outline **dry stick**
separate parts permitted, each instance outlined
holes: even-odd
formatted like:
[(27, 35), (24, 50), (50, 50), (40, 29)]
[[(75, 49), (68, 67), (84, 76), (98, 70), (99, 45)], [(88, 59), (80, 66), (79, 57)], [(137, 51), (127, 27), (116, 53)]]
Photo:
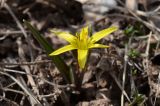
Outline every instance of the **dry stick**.
[[(132, 11), (128, 9), (128, 10), (132, 15), (138, 19), (138, 21), (140, 21), (141, 22), (149, 28), (156, 33), (154, 30), (158, 31), (160, 34), (160, 29), (153, 24), (149, 23), (148, 22), (141, 19), (138, 15), (142, 15), (140, 13), (136, 11), (136, 13), (135, 13)], [(151, 35), (151, 32), (150, 35), (148, 39), (147, 47), (146, 52), (146, 57), (145, 61), (146, 65), (144, 65), (146, 69), (144, 70), (146, 70), (148, 75), (149, 75), (148, 70), (148, 66), (149, 68), (148, 64), (149, 66), (148, 59), (150, 45), (150, 41), (151, 37), (150, 39)], [(155, 15), (153, 14), (160, 10), (160, 5), (158, 8), (154, 10), (152, 14), (149, 15)], [(155, 105), (156, 99), (155, 97), (154, 105)], [(150, 79), (148, 76), (148, 78), (150, 84)]]
[(148, 18), (152, 18), (153, 17), (159, 19), (160, 19), (160, 17), (158, 15), (158, 11), (160, 10), (160, 6), (155, 9), (155, 10), (148, 12), (141, 11), (137, 10), (133, 12), (133, 11), (130, 10), (126, 7), (125, 7), (124, 2), (123, 4), (120, 0), (116, 0), (121, 3), (125, 8), (119, 6), (114, 7), (114, 9), (120, 10), (121, 11), (125, 13), (128, 12), (130, 12), (134, 17), (129, 16), (122, 14), (124, 15), (113, 14), (107, 14), (103, 16), (103, 17), (98, 20), (94, 21), (95, 22), (90, 23), (93, 27), (94, 23), (99, 22), (97, 21), (102, 20), (109, 16), (117, 16), (118, 15), (118, 16), (130, 18), (138, 21), (141, 22), (150, 29), (153, 30), (154, 29), (158, 31), (159, 33), (160, 31), (160, 29), (155, 26), (156, 25), (151, 24), (146, 21), (142, 20), (139, 16), (143, 16)]
[[(124, 69), (122, 79), (122, 85), (123, 91), (125, 88), (125, 80), (127, 68), (128, 60), (128, 49), (130, 49), (129, 46), (131, 43), (131, 39), (132, 41), (133, 34), (132, 34), (128, 42), (129, 43), (125, 45), (125, 49), (124, 62)], [(122, 90), (121, 101), (121, 106), (124, 106), (124, 95)]]
[(6, 63), (0, 62), (0, 65), (4, 66), (9, 65), (37, 65), (47, 63), (52, 63), (52, 60), (44, 60), (40, 61), (27, 62), (13, 63)]
[(5, 31), (0, 31), (0, 35), (5, 35), (18, 34), (23, 34), (23, 32), (21, 31), (15, 31), (7, 30)]
[[(72, 85), (67, 84), (69, 85), (59, 85), (55, 83), (49, 81), (44, 78), (40, 77), (39, 76), (30, 74), (19, 70), (16, 70), (4, 68), (1, 70), (0, 71), (9, 72), (11, 72), (24, 75), (29, 75), (35, 78), (38, 78), (42, 80), (46, 83), (50, 85), (55, 86), (58, 88), (63, 88), (74, 87), (74, 85), (70, 84)], [(10, 85), (6, 87), (12, 86)]]
[[(150, 44), (151, 39), (152, 33), (151, 31), (148, 37), (148, 40), (146, 49), (145, 54), (147, 61), (148, 59), (149, 54)], [(147, 68), (148, 70), (148, 65)]]
[[(144, 65), (145, 67), (145, 69), (148, 75), (149, 75), (149, 71), (148, 68), (149, 70), (149, 65), (148, 58), (149, 54), (150, 42), (151, 37), (152, 33), (150, 33), (149, 36), (146, 50), (145, 55), (146, 55), (145, 62), (146, 65)], [(160, 33), (160, 29), (154, 25), (142, 20), (142, 19), (137, 16), (136, 14), (131, 11), (130, 11), (132, 15), (133, 15), (141, 22), (147, 26), (153, 31), (155, 30), (152, 29), (154, 29)], [(151, 81), (149, 77), (148, 78), (149, 83), (150, 85)], [(155, 97), (154, 106), (155, 104), (156, 99)], [(155, 33), (156, 33), (157, 32), (155, 32)], [(160, 38), (159, 37), (159, 39), (160, 39)]]
[(21, 99), (20, 104), (19, 102), (20, 106), (24, 106), (24, 102), (26, 97), (24, 95)]
[(6, 1), (7, 0), (0, 0), (0, 10), (3, 6), (4, 8), (4, 5)]
[(31, 91), (21, 83), (21, 82), (11, 75), (5, 72), (0, 71), (0, 74), (4, 75), (10, 78), (18, 84), (27, 95), (29, 95), (29, 96), (35, 104), (37, 104), (41, 106), (41, 104)]
[(140, 21), (141, 22), (153, 31), (155, 31), (152, 29), (154, 29), (160, 33), (160, 29), (154, 25), (149, 23), (148, 22), (143, 20), (137, 15), (132, 11), (130, 10), (128, 10), (132, 15), (138, 19), (138, 21)]
[[(153, 106), (155, 106), (156, 105), (156, 100), (157, 100), (158, 92), (159, 92), (160, 88), (159, 88), (159, 83), (160, 83), (160, 72), (158, 73), (158, 82), (157, 82), (158, 83), (157, 86), (156, 85), (157, 89), (156, 89), (155, 99), (154, 100)], [(148, 53), (149, 52), (149, 47), (150, 47), (150, 39), (151, 39), (151, 35), (149, 36), (149, 38), (148, 38), (148, 44), (147, 44), (146, 55), (148, 57), (149, 54)], [(148, 65), (148, 60), (147, 60), (147, 65)], [(159, 46), (159, 44), (158, 45)], [(148, 59), (148, 58), (147, 59)], [(147, 67), (148, 68), (148, 67)], [(147, 71), (148, 72), (148, 71)], [(148, 75), (149, 75), (149, 74)]]
[[(23, 77), (21, 76), (17, 76), (17, 78), (23, 85), (24, 86), (27, 88), (29, 88), (26, 86), (28, 86), (25, 81)], [(32, 99), (33, 98), (28, 98), (30, 99), (30, 103), (32, 106), (39, 105), (35, 103)], [(38, 98), (37, 95), (36, 98)], [(27, 83), (28, 83), (28, 82), (27, 81)]]
[[(156, 33), (153, 29), (154, 29), (160, 33), (160, 29), (153, 24), (147, 22), (143, 20), (136, 14), (132, 11), (130, 10), (128, 10), (129, 12), (141, 22), (148, 27), (153, 31)], [(149, 75), (148, 71), (150, 70), (148, 70), (149, 66), (148, 57), (149, 55), (150, 41), (152, 33), (150, 33), (149, 36), (146, 50), (146, 54), (145, 52), (146, 56), (145, 63), (147, 65), (143, 65), (145, 66), (145, 70), (146, 70), (148, 75)], [(160, 10), (160, 6), (156, 8), (151, 15), (154, 15), (154, 11), (155, 13)], [(156, 101), (156, 97), (155, 96), (155, 100), (153, 105), (155, 106)], [(160, 74), (159, 72), (158, 78), (158, 82), (159, 82), (159, 78)], [(150, 81), (151, 82), (149, 77), (148, 76), (149, 83), (150, 85)], [(159, 88), (158, 83), (157, 85), (158, 90)], [(160, 39), (159, 37), (156, 38)], [(137, 11), (136, 13), (138, 13)], [(159, 17), (158, 18), (159, 20)]]
[(1, 70), (0, 71), (10, 72), (19, 74), (28, 75), (32, 76), (32, 74), (24, 72), (19, 70), (16, 70), (4, 68)]
[[(18, 19), (11, 9), (8, 5), (9, 4), (5, 3), (4, 6), (8, 11), (15, 21), (20, 29), (24, 35), (24, 36), (26, 39), (29, 45), (30, 46), (29, 49), (31, 58), (31, 60), (33, 60), (33, 56), (31, 48), (30, 48), (31, 47), (29, 38), (26, 33), (23, 27)], [(27, 76), (30, 83), (33, 89), (33, 91), (34, 89), (36, 93), (38, 93), (38, 89), (34, 88), (36, 87), (36, 85), (32, 77), (31, 76)], [(27, 73), (31, 73), (29, 67), (28, 66), (24, 66), (25, 70)]]
[(160, 32), (160, 29), (154, 25), (149, 23), (146, 21), (142, 20), (139, 16), (144, 16), (148, 18), (152, 18), (150, 17), (157, 15), (158, 17), (158, 12), (156, 12), (160, 10), (160, 6), (158, 7), (154, 10), (150, 12), (146, 12), (140, 11), (139, 10), (133, 11), (127, 8), (124, 3), (119, 0), (117, 0), (123, 7), (124, 5), (124, 8), (120, 7), (119, 8), (118, 6), (114, 8), (117, 9), (123, 12), (127, 12), (126, 11), (133, 15), (136, 19), (137, 18), (138, 21), (141, 22), (150, 29), (154, 32), (156, 32), (152, 29), (154, 29), (159, 32)]
[[(143, 23), (143, 24), (154, 32), (156, 32), (152, 29), (154, 29), (159, 32), (160, 32), (160, 29), (154, 25), (149, 23), (148, 22), (143, 20), (137, 15), (131, 11), (129, 12), (132, 12), (135, 16), (134, 17), (126, 15), (122, 14), (124, 15), (120, 14), (107, 14), (107, 15), (101, 18), (101, 20), (107, 17), (106, 16), (108, 17), (109, 16), (117, 16), (126, 18), (130, 18), (130, 19), (138, 21)], [(156, 40), (159, 40), (160, 38), (159, 38), (155, 36)], [(125, 10), (121, 8), (122, 9), (118, 9), (122, 11), (123, 10), (124, 10), (123, 13)]]
[[(152, 11), (148, 11), (150, 12), (146, 11), (148, 12), (143, 11), (139, 10), (134, 10), (134, 11), (137, 15), (144, 16), (148, 18), (152, 17), (156, 15), (158, 16), (159, 14), (158, 10), (159, 11), (160, 10), (160, 6), (157, 7), (157, 8)], [(132, 11), (128, 8), (127, 8), (125, 4), (120, 0), (115, 0), (120, 3), (124, 8), (117, 6), (116, 5), (115, 9), (122, 10), (122, 12), (126, 12), (126, 9), (128, 12), (128, 10)]]
[(55, 97), (55, 93), (51, 93), (53, 94), (44, 95), (40, 95), (40, 98), (48, 98)]
[[(144, 12), (143, 11), (143, 15), (142, 12), (136, 11), (136, 13), (135, 13), (132, 11), (126, 8), (133, 16), (137, 18), (137, 20), (141, 22), (153, 31), (156, 32), (154, 30), (158, 31), (160, 34), (160, 29), (154, 25), (149, 23), (148, 22), (141, 19), (138, 15), (140, 15), (148, 17), (153, 17), (151, 16), (157, 13), (158, 16), (158, 11), (160, 10), (160, 6), (158, 7), (154, 10), (154, 11), (149, 14), (149, 15)], [(150, 35), (148, 39), (147, 47), (146, 52), (146, 56), (145, 63), (147, 64), (144, 64), (144, 67), (147, 72), (148, 76), (149, 75), (148, 70), (148, 66), (149, 68), (148, 64), (149, 66), (148, 59), (150, 45), (151, 33), (150, 34)], [(150, 78), (148, 78), (149, 82), (150, 84)], [(119, 0), (118, 0), (119, 2), (121, 1)], [(156, 97), (155, 100), (156, 102)], [(154, 104), (155, 106), (155, 101)]]
[[(6, 94), (3, 90), (1, 94), (5, 99), (6, 95)], [(0, 98), (0, 102), (4, 100)], [(3, 88), (1, 87), (0, 87), (1, 90)]]
[(11, 106), (21, 106), (19, 105), (15, 102), (2, 96), (0, 96), (0, 99), (4, 100), (12, 104), (9, 105)]
[(160, 42), (160, 40), (158, 39), (159, 40), (155, 39), (158, 41), (159, 41), (158, 43), (157, 41), (157, 43), (154, 55), (156, 55), (159, 51), (158, 50), (160, 46)]
[(109, 73), (111, 76), (115, 81), (122, 92), (129, 102), (131, 102), (131, 101), (128, 95), (125, 91), (124, 89), (123, 91), (123, 88), (116, 76), (112, 73), (114, 72), (109, 72)]
[(155, 106), (156, 104), (157, 97), (160, 90), (159, 83), (160, 85), (160, 73), (159, 71), (158, 78), (158, 82), (156, 91), (155, 98), (153, 105)]
[[(145, 53), (145, 58), (143, 62), (143, 66), (145, 71), (146, 71), (147, 75), (150, 76), (149, 73), (150, 75), (149, 70), (149, 60), (148, 62), (149, 58), (149, 54), (150, 44), (152, 33), (151, 31), (148, 37), (147, 45)], [(148, 81), (149, 85), (150, 85), (151, 85), (151, 81), (150, 77), (148, 77)], [(150, 87), (150, 89), (152, 89), (151, 86)]]
[(126, 44), (125, 48), (125, 52), (124, 61), (124, 68), (122, 80), (122, 88), (121, 101), (121, 106), (124, 106), (124, 96), (123, 92), (125, 88), (125, 79), (127, 66), (128, 58), (128, 54), (127, 56), (128, 50), (128, 46)]
[[(5, 8), (10, 14), (15, 21), (18, 27), (19, 27), (27, 41), (28, 45), (31, 47), (30, 40), (25, 30), (20, 22), (16, 16), (7, 3), (5, 3), (4, 6)], [(31, 49), (30, 47), (29, 49), (30, 53), (29, 51), (31, 58), (32, 61), (33, 59), (33, 54)]]
[[(4, 6), (8, 11), (13, 18), (20, 29), (24, 35), (24, 36), (26, 39), (30, 47), (29, 46), (29, 50), (30, 52), (29, 51), (31, 58), (31, 60), (33, 60), (33, 56), (31, 48), (30, 49), (31, 46), (29, 38), (26, 33), (23, 27), (18, 19), (11, 9), (8, 5), (9, 4), (5, 3)], [(30, 83), (32, 87), (36, 92), (36, 94), (38, 90), (35, 88), (36, 85), (32, 77), (31, 76), (27, 76), (29, 81), (30, 81)], [(30, 73), (30, 71), (29, 67), (25, 66), (25, 71), (26, 69), (27, 73)]]
[[(18, 77), (19, 81), (21, 81), (22, 84), (26, 87), (27, 87), (27, 85), (23, 77), (21, 76)], [(37, 105), (39, 104), (35, 104), (30, 97), (31, 100), (30, 101), (32, 105), (33, 106)], [(49, 106), (49, 104), (46, 100), (45, 102), (45, 106)], [(39, 96), (38, 94), (38, 97), (40, 100)], [(43, 101), (43, 103), (44, 103), (44, 102)]]
[[(16, 83), (17, 82), (14, 82), (10, 84), (4, 87), (8, 88), (14, 86)], [(1, 70), (0, 69), (0, 71), (1, 71)], [(3, 71), (3, 70), (2, 69), (2, 71)]]
[[(18, 53), (20, 57), (22, 60), (22, 61), (26, 61), (24, 52), (22, 48), (23, 48), (22, 45), (21, 39), (19, 39), (17, 40), (18, 48)], [(36, 94), (38, 94), (39, 91), (38, 90), (35, 82), (32, 76), (28, 75), (27, 76), (28, 80), (30, 83), (32, 87)], [(26, 73), (31, 74), (30, 69), (28, 66), (22, 66), (22, 68), (24, 68), (26, 72)]]
[(8, 88), (4, 87), (3, 86), (2, 90), (7, 91), (13, 92), (16, 93), (23, 95), (27, 96), (26, 95), (24, 92), (13, 89)]

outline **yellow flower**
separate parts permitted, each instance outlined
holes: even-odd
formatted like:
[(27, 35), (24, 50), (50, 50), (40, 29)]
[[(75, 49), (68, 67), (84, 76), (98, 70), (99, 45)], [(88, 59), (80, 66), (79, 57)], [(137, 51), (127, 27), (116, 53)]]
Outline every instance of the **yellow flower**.
[(73, 35), (69, 33), (65, 32), (56, 32), (52, 30), (53, 34), (54, 33), (61, 38), (62, 38), (69, 42), (70, 44), (63, 47), (55, 51), (48, 55), (51, 55), (49, 56), (58, 55), (67, 51), (73, 50), (77, 49), (78, 57), (77, 55), (78, 59), (78, 62), (81, 69), (83, 69), (85, 66), (87, 59), (87, 57), (89, 49), (94, 48), (108, 48), (109, 46), (104, 45), (96, 43), (98, 41), (107, 35), (117, 30), (117, 27), (111, 27), (100, 31), (94, 34), (90, 37), (88, 37), (88, 26), (81, 29), (80, 33), (76, 33), (76, 36)]

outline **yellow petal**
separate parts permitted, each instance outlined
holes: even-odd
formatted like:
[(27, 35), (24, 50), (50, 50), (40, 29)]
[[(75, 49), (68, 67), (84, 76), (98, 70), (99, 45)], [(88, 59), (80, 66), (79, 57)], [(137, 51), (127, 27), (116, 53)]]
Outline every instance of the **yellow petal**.
[(65, 46), (55, 51), (50, 54), (49, 55), (49, 56), (58, 55), (67, 51), (73, 50), (76, 49), (78, 49), (72, 45), (68, 45), (66, 46)]
[(88, 47), (90, 48), (108, 48), (109, 46), (101, 44), (93, 44)]
[(88, 50), (82, 50), (78, 49), (78, 62), (81, 69), (83, 69), (85, 66), (87, 60)]
[(83, 28), (82, 29), (80, 33), (80, 40), (87, 40), (88, 36), (88, 26), (87, 26)]
[(93, 43), (98, 41), (107, 35), (108, 35), (113, 32), (117, 30), (118, 28), (113, 26), (113, 27), (108, 28), (100, 31), (96, 33), (91, 36), (91, 40)]
[(60, 32), (53, 30), (50, 31), (53, 32), (53, 33), (61, 38), (62, 38), (72, 44), (75, 43), (77, 38), (73, 35), (69, 33), (65, 32)]

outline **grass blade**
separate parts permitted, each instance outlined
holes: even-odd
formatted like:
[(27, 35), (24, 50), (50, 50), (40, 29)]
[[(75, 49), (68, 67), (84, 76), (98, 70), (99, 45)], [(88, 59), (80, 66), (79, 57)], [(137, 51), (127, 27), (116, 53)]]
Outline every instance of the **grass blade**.
[[(63, 76), (67, 82), (73, 83), (74, 82), (73, 78), (70, 78), (74, 76), (70, 76), (70, 70), (71, 70), (67, 65), (60, 57), (61, 56), (54, 56), (52, 57), (51, 57), (53, 62), (57, 68)], [(45, 50), (47, 52), (47, 56), (48, 55), (55, 50), (52, 48), (52, 47), (47, 41), (40, 33), (37, 29), (33, 27), (30, 23), (25, 20), (24, 21), (25, 25), (29, 28), (32, 33), (34, 37)]]

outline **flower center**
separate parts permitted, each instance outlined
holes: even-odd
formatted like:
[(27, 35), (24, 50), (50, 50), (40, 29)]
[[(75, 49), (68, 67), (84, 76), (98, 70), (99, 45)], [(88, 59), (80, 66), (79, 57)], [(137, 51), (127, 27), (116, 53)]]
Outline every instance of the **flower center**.
[(88, 48), (88, 39), (80, 39), (78, 35), (77, 38), (77, 40), (76, 45), (77, 43), (77, 48), (83, 50), (87, 50)]

